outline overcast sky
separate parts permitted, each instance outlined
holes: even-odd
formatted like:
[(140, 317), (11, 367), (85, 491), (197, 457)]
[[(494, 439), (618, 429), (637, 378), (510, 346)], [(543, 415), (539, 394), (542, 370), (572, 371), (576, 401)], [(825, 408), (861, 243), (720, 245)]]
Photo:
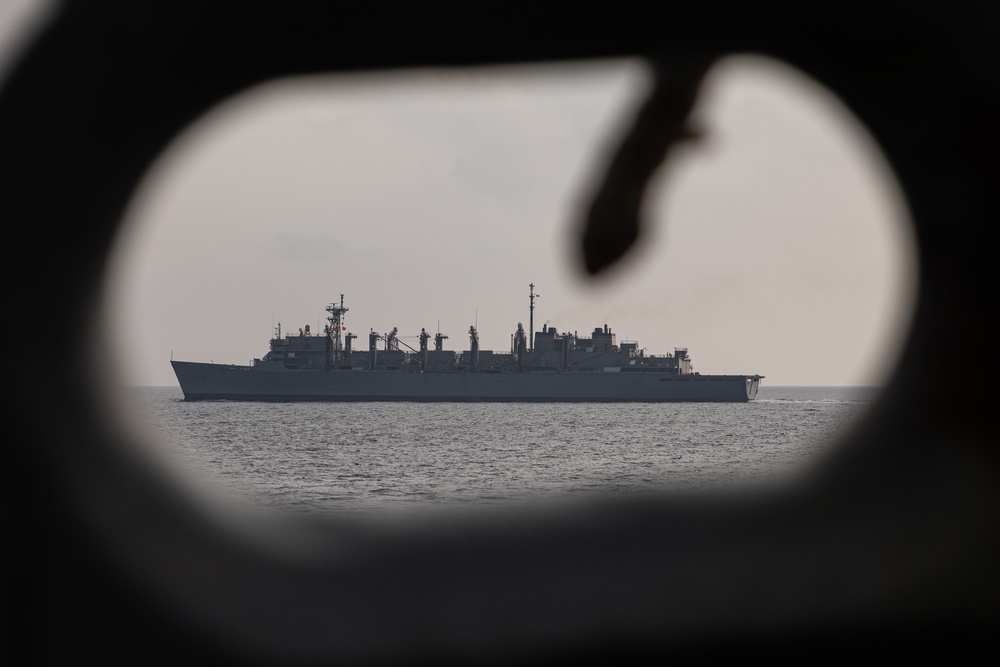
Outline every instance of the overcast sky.
[(177, 139), (146, 179), (125, 222), (108, 276), (108, 339), (116, 349), (123, 383), (175, 387), (169, 359), (245, 364), (265, 354), (274, 327), (322, 329), (326, 305), (345, 295), (347, 328), (365, 345), (369, 328), (384, 333), (395, 327), (411, 346), (421, 328), (449, 334), (447, 349), (467, 349), (469, 325), (478, 324), (482, 348), (507, 351), (518, 322), (528, 323), (528, 283), (536, 285), (535, 325), (583, 333), (608, 323), (618, 335), (655, 354), (687, 346), (696, 370), (703, 373), (760, 373), (768, 385), (871, 385), (885, 380), (915, 294), (913, 244), (899, 194), (869, 136), (829, 92), (794, 70), (773, 61), (751, 56), (727, 60), (713, 68), (700, 99), (696, 120), (706, 136), (660, 174), (647, 208), (650, 233), (634, 260), (599, 285), (581, 280), (573, 230), (590, 179), (650, 82), (641, 61), (625, 60), (583, 65), (409, 71), (371, 76), (332, 76), (280, 81), (260, 86), (211, 111)]

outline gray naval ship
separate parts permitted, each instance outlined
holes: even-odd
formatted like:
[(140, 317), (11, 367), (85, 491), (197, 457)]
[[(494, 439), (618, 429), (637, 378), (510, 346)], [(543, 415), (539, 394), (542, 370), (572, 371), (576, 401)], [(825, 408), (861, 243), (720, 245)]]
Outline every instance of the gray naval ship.
[(385, 334), (369, 331), (367, 351), (355, 349), (356, 335), (344, 329), (344, 297), (327, 307), (328, 323), (321, 334), (312, 333), (308, 325), (295, 334), (282, 335), (279, 323), (267, 354), (248, 366), (170, 360), (186, 400), (307, 401), (408, 401), (745, 402), (755, 399), (762, 375), (704, 375), (694, 372), (687, 348), (675, 348), (673, 354), (648, 355), (634, 342), (618, 342), (609, 326), (597, 327), (586, 337), (545, 326), (534, 333), (533, 320), (536, 294), (531, 283), (529, 297), (529, 333), (518, 323), (508, 352), (480, 349), (477, 328), (469, 326), (470, 349), (460, 352), (444, 349), (445, 334), (420, 331), (418, 350), (401, 341), (396, 328)]

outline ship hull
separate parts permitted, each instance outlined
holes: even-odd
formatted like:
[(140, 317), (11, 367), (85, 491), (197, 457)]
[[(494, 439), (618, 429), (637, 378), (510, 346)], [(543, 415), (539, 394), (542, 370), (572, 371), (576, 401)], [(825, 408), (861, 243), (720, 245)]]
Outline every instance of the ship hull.
[(498, 373), (341, 370), (337, 371), (285, 370), (261, 370), (248, 366), (172, 361), (172, 365), (186, 400), (307, 401), (537, 402), (748, 402), (756, 397), (760, 375), (676, 375), (653, 372), (508, 372)]

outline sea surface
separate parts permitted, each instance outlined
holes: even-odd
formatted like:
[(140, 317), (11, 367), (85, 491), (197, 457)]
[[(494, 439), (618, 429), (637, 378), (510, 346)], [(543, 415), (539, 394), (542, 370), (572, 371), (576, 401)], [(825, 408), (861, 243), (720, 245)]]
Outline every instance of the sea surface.
[(353, 512), (377, 513), (451, 505), (486, 505), (589, 494), (632, 494), (668, 489), (711, 488), (733, 482), (767, 481), (819, 456), (834, 436), (860, 417), (878, 395), (878, 388), (810, 387), (762, 387), (754, 403), (621, 403), (311, 403), (185, 402), (178, 387), (131, 388), (139, 409), (133, 411), (156, 441), (180, 462), (181, 469), (218, 491), (255, 506), (307, 514)]

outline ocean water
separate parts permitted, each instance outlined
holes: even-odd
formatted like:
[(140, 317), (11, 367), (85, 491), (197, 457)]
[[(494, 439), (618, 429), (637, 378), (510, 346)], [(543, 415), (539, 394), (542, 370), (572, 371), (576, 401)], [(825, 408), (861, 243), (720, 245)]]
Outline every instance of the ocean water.
[(743, 404), (720, 403), (608, 404), (564, 403), (308, 403), (185, 402), (178, 387), (133, 388), (143, 424), (189, 474), (218, 491), (255, 506), (307, 514), (354, 512), (379, 513), (430, 507), (484, 505), (589, 495), (642, 493), (666, 489), (712, 488), (729, 483), (764, 481), (786, 473), (820, 455), (834, 435), (859, 418), (879, 394), (876, 388), (762, 387), (755, 402)]

